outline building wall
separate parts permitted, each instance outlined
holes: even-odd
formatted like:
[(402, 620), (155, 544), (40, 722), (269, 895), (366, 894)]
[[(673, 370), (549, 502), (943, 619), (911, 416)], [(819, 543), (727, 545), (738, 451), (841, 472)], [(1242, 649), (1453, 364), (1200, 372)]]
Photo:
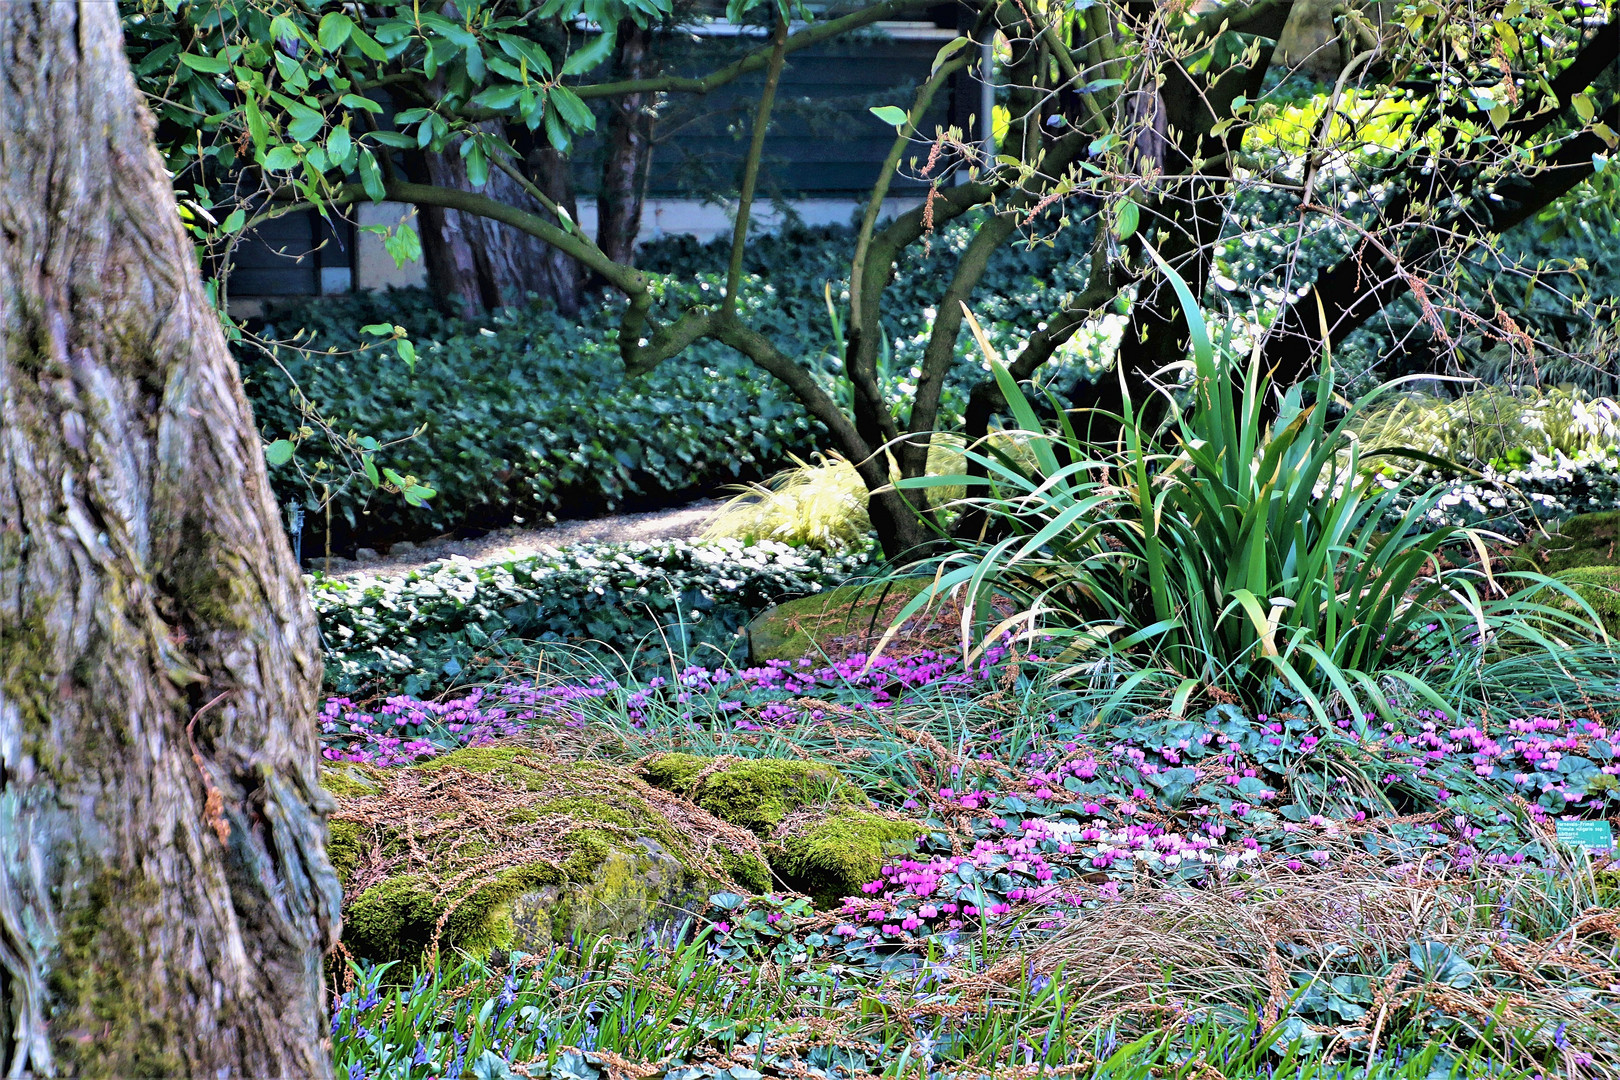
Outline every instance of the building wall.
[(419, 227), (417, 208), (399, 203), (385, 202), (376, 204), (366, 203), (357, 207), (356, 217), (359, 228), (355, 245), (354, 288), (368, 290), (396, 287), (419, 287), (427, 285), (425, 265), (419, 260), (399, 267), (385, 249), (383, 236), (366, 231), (366, 227), (395, 227), (404, 224), (414, 229)]
[[(868, 35), (807, 49), (790, 57), (783, 74), (754, 212), (755, 227), (772, 230), (782, 224), (784, 203), (808, 225), (848, 224), (861, 212), (893, 139), (893, 130), (869, 113), (872, 105), (909, 105), (916, 85), (926, 78), (935, 55), (958, 31), (925, 23), (886, 24)], [(359, 205), (353, 222), (328, 222), (312, 212), (277, 218), (237, 247), (229, 286), (233, 310), (251, 315), (277, 298), (425, 284), (425, 269), (420, 262), (397, 267), (373, 228), (415, 223), (416, 211), (396, 203)], [(675, 234), (691, 234), (704, 241), (731, 234), (735, 207), (697, 197), (700, 192), (734, 189), (761, 77), (757, 73), (705, 95), (675, 95), (655, 126), (640, 239), (644, 242)], [(675, 71), (705, 73), (761, 45), (752, 29), (715, 21), (669, 46)], [(937, 97), (919, 128), (926, 135), (953, 124), (969, 135), (981, 102), (977, 81), (965, 75)], [(593, 144), (587, 139), (573, 153), (581, 224), (594, 235), (596, 221), (594, 193), (599, 169)], [(882, 211), (889, 217), (917, 205), (928, 183), (903, 166)]]
[[(929, 24), (886, 23), (876, 30), (792, 53), (785, 62), (759, 180), (763, 193), (819, 197), (870, 192), (893, 141), (893, 129), (869, 113), (872, 106), (910, 106), (917, 86), (926, 80), (938, 50), (958, 32)], [(706, 191), (736, 189), (764, 76), (756, 72), (703, 95), (670, 95), (653, 129), (647, 188), (649, 195), (687, 197)], [(728, 23), (665, 45), (669, 66), (678, 74), (700, 76), (761, 47), (759, 36), (723, 32)], [(964, 111), (978, 108), (977, 84), (965, 88), (950, 84), (937, 94), (918, 126), (925, 136), (965, 120)], [(595, 144), (586, 138), (575, 155), (575, 183), (581, 195), (594, 194), (597, 185)], [(905, 168), (892, 182), (897, 193), (924, 189), (928, 183)]]
[[(382, 236), (364, 231), (364, 225), (396, 226), (403, 222), (414, 226), (416, 209), (397, 203), (367, 204), (359, 208), (358, 223), (362, 228), (356, 238), (353, 288), (369, 290), (393, 287), (426, 286), (426, 269), (420, 261), (399, 268), (384, 248)], [(690, 199), (654, 197), (644, 204), (640, 243), (672, 235), (691, 235), (704, 242), (732, 235), (735, 206)], [(788, 204), (794, 214), (808, 226), (849, 224), (865, 208), (865, 201), (849, 198), (792, 199)], [(760, 204), (751, 215), (756, 231), (776, 231), (785, 219), (778, 204)], [(881, 214), (886, 217), (895, 216), (921, 204), (917, 196), (886, 198)], [(579, 207), (581, 227), (594, 236), (597, 223), (595, 200), (582, 200)]]

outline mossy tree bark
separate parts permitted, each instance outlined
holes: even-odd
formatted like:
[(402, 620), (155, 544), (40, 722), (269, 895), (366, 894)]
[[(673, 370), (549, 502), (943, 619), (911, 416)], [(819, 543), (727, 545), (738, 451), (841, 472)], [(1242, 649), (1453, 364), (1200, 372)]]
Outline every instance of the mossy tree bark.
[(324, 851), (329, 800), (318, 788), (314, 702), (320, 671), (312, 615), (278, 521), (240, 380), (199, 282), (195, 261), (123, 54), (116, 4), (22, 0), (0, 6), (0, 1070), (10, 1075), (329, 1076), (320, 962), (335, 933), (340, 894)]
[[(522, 304), (529, 293), (553, 300), (564, 315), (577, 316), (585, 277), (578, 263), (545, 242), (495, 220), (449, 208), (424, 206), (422, 244), (432, 290), (468, 320), (506, 304)], [(475, 190), (458, 147), (423, 155), (428, 182), (437, 187), (478, 193), (556, 222), (508, 175), (493, 167), (483, 187)], [(566, 159), (548, 147), (541, 147), (525, 162), (532, 181), (578, 219)], [(500, 126), (492, 120), (479, 126), (494, 133)]]
[[(597, 245), (609, 258), (626, 266), (633, 264), (644, 204), (646, 172), (650, 162), (652, 132), (654, 120), (653, 94), (628, 93), (614, 101), (606, 125), (606, 142), (598, 201)], [(655, 50), (655, 30), (636, 26), (627, 20), (620, 28), (615, 57), (615, 79), (640, 80), (654, 77), (659, 66)]]

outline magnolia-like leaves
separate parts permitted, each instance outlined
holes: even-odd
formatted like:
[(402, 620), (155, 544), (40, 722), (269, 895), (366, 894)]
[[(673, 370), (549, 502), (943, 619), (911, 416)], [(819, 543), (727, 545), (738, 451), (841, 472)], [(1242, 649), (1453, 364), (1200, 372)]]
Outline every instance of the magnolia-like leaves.
[[(288, 5), (270, 0), (243, 0), (228, 5), (232, 18), (220, 19), (218, 4), (142, 4), (125, 24), (126, 41), (138, 81), (161, 119), (186, 136), (163, 147), (171, 170), (198, 178), (193, 201), (233, 224), (220, 234), (250, 230), (258, 223), (255, 208), (239, 201), (256, 186), (244, 166), (255, 166), (291, 199), (323, 204), (343, 185), (358, 182), (371, 201), (385, 199), (388, 154), (409, 149), (459, 152), (474, 187), (482, 186), (502, 145), (497, 139), (464, 139), (487, 114), (543, 132), (553, 146), (566, 151), (577, 133), (595, 128), (594, 115), (577, 93), (553, 82), (556, 74), (583, 75), (612, 55), (619, 22), (626, 18), (645, 26), (669, 16), (671, 0), (550, 0), (523, 17), (490, 6), (477, 17), (452, 17), (439, 7), (399, 1), (362, 6), (324, 0)], [(583, 18), (595, 32), (554, 36), (545, 21), (571, 27)], [(437, 86), (430, 101), (415, 97), (404, 89), (412, 80)]]
[(1119, 240), (1125, 240), (1135, 233), (1139, 223), (1140, 211), (1138, 205), (1134, 201), (1126, 199), (1120, 206), (1116, 216), (1115, 233)]
[(950, 40), (938, 50), (930, 68), (930, 76), (937, 74), (942, 66), (957, 52), (969, 44), (970, 39), (964, 36), (960, 36)]
[(902, 108), (890, 105), (871, 107), (869, 111), (882, 122), (898, 129), (906, 124), (909, 118), (908, 113)]

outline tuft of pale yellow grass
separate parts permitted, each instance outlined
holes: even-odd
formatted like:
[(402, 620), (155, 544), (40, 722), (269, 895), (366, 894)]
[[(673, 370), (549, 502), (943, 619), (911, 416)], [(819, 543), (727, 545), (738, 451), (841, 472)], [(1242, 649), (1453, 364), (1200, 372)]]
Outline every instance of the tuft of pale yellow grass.
[[(865, 545), (871, 526), (867, 510), (868, 491), (852, 463), (836, 452), (815, 455), (811, 462), (794, 457), (795, 465), (763, 482), (744, 486), (709, 523), (702, 535), (707, 539), (735, 538), (748, 542), (770, 540), (834, 552), (846, 551)], [(963, 473), (966, 465), (961, 438), (936, 433), (928, 451), (927, 475), (948, 476)], [(1030, 460), (1022, 436), (997, 432), (988, 439), (991, 446), (1017, 459)], [(962, 498), (966, 489), (961, 485), (929, 489), (933, 505), (947, 505)]]

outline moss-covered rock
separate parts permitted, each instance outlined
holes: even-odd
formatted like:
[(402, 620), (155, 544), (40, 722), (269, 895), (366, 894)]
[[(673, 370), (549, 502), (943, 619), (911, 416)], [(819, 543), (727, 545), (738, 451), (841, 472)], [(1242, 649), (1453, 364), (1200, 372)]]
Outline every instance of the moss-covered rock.
[(647, 784), (625, 768), (599, 762), (562, 761), (521, 746), (462, 750), (406, 769), (382, 770), (353, 765), (327, 771), (323, 780), (339, 802), (331, 824), (331, 857), (345, 888), (344, 941), (355, 955), (377, 960), (411, 959), (433, 945), (482, 953), (497, 949), (543, 950), (553, 941), (635, 933), (650, 925), (684, 917), (718, 888), (765, 891), (772, 882), (757, 838)]
[(928, 831), (924, 825), (857, 810), (787, 822), (780, 836), (767, 843), (766, 850), (772, 867), (787, 886), (810, 896), (818, 907), (830, 907), (859, 892), (862, 885), (877, 879), (887, 862), (915, 853), (917, 840)]
[(795, 660), (806, 657), (841, 656), (868, 649), (880, 639), (894, 617), (933, 579), (929, 577), (906, 577), (887, 582), (844, 585), (810, 596), (776, 605), (759, 615), (746, 627), (751, 662), (761, 665), (771, 660)]
[(652, 784), (681, 794), (721, 819), (754, 832), (765, 841), (764, 852), (772, 870), (785, 886), (810, 896), (818, 906), (832, 906), (878, 877), (886, 861), (915, 851), (916, 841), (928, 831), (924, 825), (876, 813), (862, 791), (830, 764), (800, 760), (713, 758), (671, 753), (650, 758), (637, 765), (638, 772)]
[(709, 758), (671, 752), (649, 758), (637, 765), (637, 772), (651, 785), (680, 794), (720, 819), (765, 837), (790, 815), (807, 807), (833, 806), (864, 809), (870, 803), (860, 789), (829, 764), (811, 761), (774, 759)]
[[(1556, 573), (1556, 579), (1577, 594), (1595, 612), (1610, 635), (1620, 637), (1620, 566), (1589, 566), (1575, 568)], [(1569, 596), (1546, 588), (1537, 597), (1550, 605), (1584, 618), (1588, 616)]]
[(1604, 566), (1620, 566), (1620, 510), (1601, 513), (1578, 515), (1563, 522), (1545, 534), (1533, 534), (1516, 552), (1530, 569), (1547, 574), (1557, 574), (1563, 571)]

